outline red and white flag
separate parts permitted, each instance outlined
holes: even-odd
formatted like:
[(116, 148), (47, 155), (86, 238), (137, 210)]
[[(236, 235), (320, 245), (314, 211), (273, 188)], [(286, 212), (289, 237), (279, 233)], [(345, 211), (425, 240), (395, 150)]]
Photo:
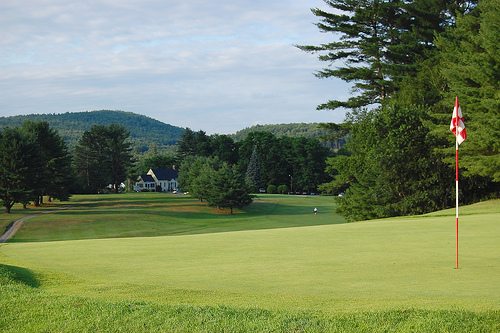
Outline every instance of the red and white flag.
[(461, 144), (467, 137), (465, 126), (463, 119), (461, 108), (458, 101), (458, 97), (456, 97), (456, 99), (455, 106), (453, 111), (453, 115), (450, 126), (450, 130), (455, 134), (458, 144)]

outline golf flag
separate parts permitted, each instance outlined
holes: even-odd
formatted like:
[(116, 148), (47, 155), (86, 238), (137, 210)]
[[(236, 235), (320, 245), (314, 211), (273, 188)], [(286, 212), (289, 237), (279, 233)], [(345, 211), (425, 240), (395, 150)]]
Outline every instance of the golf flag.
[(459, 239), (458, 235), (459, 229), (459, 179), (458, 156), (458, 147), (467, 137), (461, 109), (458, 101), (458, 97), (456, 97), (455, 105), (451, 122), (450, 126), (450, 130), (455, 134), (456, 140), (456, 268), (459, 269)]
[(454, 106), (453, 114), (450, 126), (450, 130), (455, 134), (457, 143), (460, 144), (464, 141), (467, 137), (465, 126), (463, 119), (461, 108), (458, 101), (458, 97), (456, 97), (455, 108)]

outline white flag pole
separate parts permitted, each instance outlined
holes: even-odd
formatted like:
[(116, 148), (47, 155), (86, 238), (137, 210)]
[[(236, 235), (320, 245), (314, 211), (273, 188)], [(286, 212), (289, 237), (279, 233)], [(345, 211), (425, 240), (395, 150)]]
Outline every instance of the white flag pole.
[[(456, 132), (456, 266), (457, 264), (456, 269), (459, 269), (459, 232), (459, 183), (458, 154), (458, 145), (459, 147), (458, 138), (458, 128), (457, 129)], [(458, 127), (458, 121), (456, 126)]]

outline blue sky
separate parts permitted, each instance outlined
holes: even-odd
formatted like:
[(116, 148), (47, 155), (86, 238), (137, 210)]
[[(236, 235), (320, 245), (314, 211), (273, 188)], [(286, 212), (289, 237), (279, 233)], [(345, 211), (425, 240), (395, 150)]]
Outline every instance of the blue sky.
[(326, 8), (322, 0), (182, 0), (91, 0), (81, 1), (55, 0), (2, 0), (0, 7), (0, 116), (39, 113), (59, 113), (107, 109), (136, 112), (173, 125), (214, 133), (229, 134), (256, 124), (273, 124), (297, 122), (341, 122), (344, 118), (344, 111), (317, 111), (316, 106), (330, 99), (346, 99), (349, 92), (348, 86), (339, 80), (322, 80), (314, 77), (313, 72), (325, 66), (316, 56), (298, 50), (293, 44), (317, 44), (332, 41), (335, 36), (321, 33), (314, 24), (316, 19), (309, 9), (313, 7)]

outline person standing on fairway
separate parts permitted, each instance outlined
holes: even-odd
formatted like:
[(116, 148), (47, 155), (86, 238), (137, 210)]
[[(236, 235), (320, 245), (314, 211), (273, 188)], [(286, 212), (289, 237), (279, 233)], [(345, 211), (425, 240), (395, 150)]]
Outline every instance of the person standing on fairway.
[(315, 216), (316, 215), (318, 210), (317, 209), (315, 206), (314, 211)]

